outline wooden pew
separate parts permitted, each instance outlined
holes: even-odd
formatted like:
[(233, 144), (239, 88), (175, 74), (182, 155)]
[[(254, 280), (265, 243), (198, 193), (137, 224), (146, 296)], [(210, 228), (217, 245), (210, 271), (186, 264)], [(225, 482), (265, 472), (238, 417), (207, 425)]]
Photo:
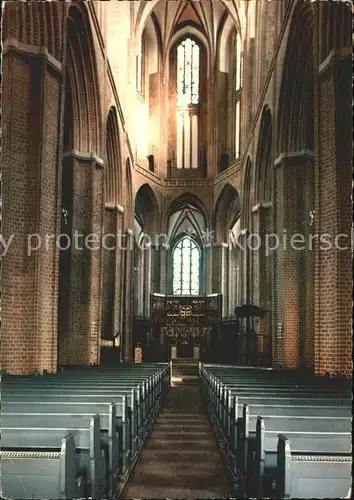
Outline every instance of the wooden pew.
[(249, 382), (249, 379), (245, 379), (241, 384), (238, 380), (237, 384), (223, 383), (214, 376), (209, 376), (206, 372), (202, 365), (201, 369), (202, 377), (202, 386), (204, 394), (204, 401), (207, 401), (209, 411), (211, 411), (212, 418), (217, 421), (220, 427), (225, 429), (229, 426), (227, 421), (229, 417), (231, 399), (236, 396), (243, 397), (259, 397), (261, 391), (268, 398), (291, 396), (296, 395), (296, 397), (307, 397), (319, 399), (326, 399), (331, 398), (332, 405), (336, 399), (339, 405), (351, 405), (351, 394), (344, 385), (339, 391), (338, 387), (329, 389), (321, 383), (313, 383), (311, 388), (296, 383), (273, 380), (258, 380), (256, 385)]
[(217, 409), (212, 401), (208, 400), (208, 412), (211, 416), (211, 420), (215, 430), (219, 438), (225, 447), (230, 459), (235, 459), (234, 454), (237, 442), (237, 431), (239, 422), (242, 417), (242, 408), (243, 404), (256, 405), (269, 405), (269, 400), (276, 405), (299, 406), (307, 406), (330, 407), (329, 414), (340, 416), (336, 409), (341, 408), (342, 413), (350, 412), (351, 404), (350, 399), (333, 399), (329, 397), (324, 397), (324, 394), (316, 395), (301, 393), (291, 393), (280, 395), (274, 388), (274, 392), (266, 397), (262, 395), (256, 395), (252, 392), (249, 396), (245, 391), (241, 396), (236, 396), (230, 391), (228, 394), (227, 404), (223, 412), (217, 413)]
[[(46, 408), (47, 414), (49, 405), (55, 412), (62, 413), (65, 405), (65, 410), (78, 415), (84, 413), (97, 412), (104, 416), (108, 402), (113, 399), (117, 413), (116, 421), (118, 422), (119, 434), (122, 453), (122, 458), (119, 462), (120, 479), (125, 480), (129, 470), (137, 456), (141, 444), (152, 426), (161, 405), (162, 395), (170, 381), (170, 370), (168, 364), (146, 367), (138, 367), (109, 370), (101, 370), (96, 367), (71, 369), (57, 375), (32, 376), (4, 376), (5, 382), (3, 388), (2, 409), (7, 408), (17, 414), (20, 408), (28, 415), (28, 407), (34, 413), (38, 412), (38, 408)], [(114, 466), (111, 462), (109, 466), (110, 486), (110, 494), (114, 489)], [(120, 400), (126, 400), (123, 406), (127, 411), (119, 411)], [(114, 452), (108, 453), (109, 457), (114, 457)], [(87, 407), (84, 411), (81, 406)], [(22, 408), (27, 405), (27, 409)]]
[[(25, 428), (29, 427), (38, 428), (60, 428), (67, 427), (71, 429), (80, 428), (84, 426), (92, 417), (93, 413), (83, 413), (81, 407), (81, 413), (63, 413), (63, 407), (60, 413), (45, 413), (21, 412), (9, 413), (2, 407), (1, 420), (2, 426), (8, 428)], [(100, 420), (100, 425), (101, 439), (108, 451), (107, 463), (108, 473), (108, 497), (113, 499), (118, 489), (120, 478), (121, 470), (119, 466), (120, 462), (120, 451), (118, 429), (117, 430), (116, 408), (114, 404), (106, 405), (105, 411), (100, 412), (99, 416)]]
[[(245, 495), (251, 494), (257, 497), (271, 496), (275, 496), (277, 485), (277, 455), (278, 435), (283, 434), (294, 443), (293, 446), (298, 451), (303, 451), (311, 455), (320, 453), (324, 454), (343, 455), (350, 456), (351, 440), (351, 429), (348, 431), (338, 431), (334, 430), (332, 425), (326, 428), (324, 423), (317, 422), (313, 427), (304, 420), (303, 422), (286, 419), (279, 420), (278, 418), (271, 419), (268, 417), (266, 421), (261, 417), (257, 417), (255, 459), (250, 468), (246, 481)], [(247, 486), (251, 486), (252, 492)]]
[(136, 441), (133, 446), (134, 450), (144, 441), (156, 418), (162, 403), (162, 393), (157, 391), (154, 395), (155, 399), (149, 398), (143, 390), (143, 386), (134, 387), (130, 384), (125, 383), (121, 385), (115, 382), (105, 383), (97, 380), (93, 387), (88, 381), (68, 381), (64, 383), (62, 379), (55, 382), (49, 381), (42, 383), (42, 379), (36, 379), (32, 383), (28, 382), (20, 387), (15, 384), (5, 384), (3, 393), (6, 401), (7, 394), (13, 394), (16, 390), (20, 392), (20, 398), (24, 398), (24, 393), (31, 397), (35, 395), (42, 399), (42, 395), (46, 396), (47, 393), (56, 394), (68, 393), (81, 395), (85, 393), (94, 391), (108, 396), (111, 394), (126, 394), (130, 396), (134, 390), (134, 397), (131, 397), (129, 406), (131, 407), (133, 436)]
[[(95, 415), (88, 423), (87, 427), (75, 428), (75, 459), (70, 466), (82, 477), (84, 497), (91, 497), (95, 499), (107, 498), (107, 448), (101, 443), (99, 415)], [(27, 469), (22, 468), (24, 476), (28, 475), (31, 486), (34, 478), (46, 475), (46, 470), (43, 466), (43, 452), (49, 453), (53, 450), (58, 453), (58, 445), (64, 437), (71, 433), (70, 427), (32, 427), (28, 425), (24, 427), (13, 426), (7, 427), (1, 426), (1, 446), (2, 452), (16, 452), (20, 458), (23, 452), (32, 452), (27, 461)], [(19, 480), (25, 483), (27, 479), (21, 475)], [(43, 499), (43, 493), (38, 497)], [(7, 469), (11, 475), (10, 468)], [(16, 473), (14, 469), (11, 474)]]
[(18, 389), (26, 391), (38, 390), (39, 394), (50, 390), (62, 389), (65, 385), (65, 387), (79, 391), (83, 391), (95, 389), (102, 391), (114, 389), (127, 390), (135, 389), (138, 401), (142, 408), (142, 416), (145, 417), (146, 406), (151, 403), (150, 398), (152, 387), (149, 380), (141, 377), (135, 378), (120, 379), (104, 377), (98, 377), (94, 380), (86, 379), (78, 379), (58, 376), (57, 378), (49, 377), (40, 378), (38, 377), (32, 377), (24, 379), (9, 378), (5, 378), (3, 386), (5, 395), (7, 391), (11, 392)]
[[(296, 409), (292, 412), (291, 408), (302, 406), (310, 408), (306, 411), (315, 416), (321, 416), (324, 407), (330, 407), (326, 415), (334, 417), (345, 416), (351, 417), (351, 398), (348, 389), (349, 384), (329, 384), (322, 379), (312, 380), (311, 387), (306, 386), (295, 376), (288, 381), (278, 379), (270, 372), (257, 370), (243, 370), (243, 379), (234, 380), (234, 374), (228, 376), (219, 371), (221, 380), (214, 374), (210, 372), (200, 363), (201, 386), (203, 402), (209, 414), (223, 452), (229, 464), (230, 471), (235, 483), (240, 484), (240, 476), (236, 468), (238, 460), (240, 466), (240, 449), (237, 449), (238, 435), (238, 424), (242, 425), (242, 405), (248, 403), (258, 406), (259, 410), (268, 407), (270, 401), (280, 408), (284, 407), (285, 416), (295, 413), (295, 416), (301, 416), (302, 410)], [(274, 412), (274, 408), (263, 411), (268, 415)], [(284, 377), (283, 371), (280, 377)], [(247, 452), (243, 452), (244, 457)]]
[(32, 403), (36, 402), (47, 403), (51, 403), (54, 401), (58, 403), (79, 403), (105, 403), (114, 402), (116, 405), (122, 402), (122, 397), (126, 396), (128, 421), (129, 455), (128, 459), (131, 463), (138, 452), (139, 444), (139, 426), (144, 425), (138, 420), (137, 411), (138, 402), (134, 389), (128, 390), (117, 390), (98, 392), (97, 387), (85, 392), (83, 388), (79, 390), (70, 390), (67, 388), (63, 387), (60, 389), (49, 391), (40, 391), (33, 390), (13, 392), (5, 392), (2, 395), (2, 401), (4, 404), (13, 403)]
[[(91, 392), (99, 392), (99, 401), (103, 401), (101, 395), (107, 395), (106, 401), (111, 399), (110, 394), (117, 398), (116, 394), (128, 394), (129, 415), (127, 428), (131, 428), (132, 431), (130, 435), (131, 443), (124, 450), (132, 456), (124, 461), (129, 462), (134, 461), (141, 446), (152, 426), (161, 405), (162, 393), (166, 388), (169, 377), (168, 364), (155, 375), (154, 384), (151, 388), (148, 404), (147, 393), (144, 393), (144, 384), (132, 388), (132, 379), (141, 381), (141, 374), (136, 377), (128, 377), (129, 382), (123, 382), (121, 377), (117, 380), (116, 372), (97, 374), (97, 370), (80, 369), (70, 374), (66, 373), (66, 377), (49, 375), (42, 377), (36, 377), (6, 376), (3, 400), (7, 401), (9, 396), (13, 398), (16, 391), (20, 393), (15, 398), (20, 401), (27, 399), (38, 399), (42, 401), (51, 401), (53, 396), (47, 398), (47, 393), (54, 394), (57, 401), (73, 401), (73, 394), (81, 400), (88, 391), (96, 400), (96, 395)], [(80, 373), (81, 379), (72, 380), (70, 376), (78, 377)], [(155, 399), (150, 398), (153, 393)], [(91, 383), (90, 378), (95, 378)], [(87, 372), (91, 374), (88, 378)]]
[(315, 446), (317, 452), (313, 452), (313, 441), (319, 439), (317, 435), (309, 438), (306, 444), (306, 450), (301, 449), (301, 444), (297, 442), (296, 436), (291, 441), (285, 436), (280, 433), (277, 448), (277, 464), (276, 487), (276, 497), (281, 498), (348, 498), (348, 493), (351, 487), (352, 458), (349, 453), (344, 454), (336, 453), (328, 453), (328, 445), (321, 451), (319, 451), (319, 445)]
[(35, 498), (60, 499), (85, 498), (85, 488), (84, 479), (80, 474), (75, 441), (77, 430), (61, 438), (52, 440), (50, 451), (34, 450), (32, 444), (27, 449), (20, 440), (12, 440), (9, 450), (2, 442), (0, 453), (1, 469), (1, 484), (2, 496), (6, 498), (27, 500)]
[[(17, 402), (2, 402), (2, 414), (11, 413), (24, 413), (29, 414), (42, 412), (42, 415), (63, 413), (68, 414), (100, 414), (101, 420), (101, 427), (103, 424), (102, 419), (102, 415), (115, 412), (115, 430), (117, 434), (118, 444), (118, 465), (120, 480), (124, 480), (124, 477), (127, 472), (129, 467), (130, 447), (131, 441), (126, 400), (126, 396), (121, 396), (121, 402), (117, 403), (77, 402), (59, 402), (55, 401), (37, 402), (29, 401)], [(112, 463), (112, 471), (115, 467)]]
[[(277, 430), (277, 426), (291, 430), (298, 431), (307, 430), (319, 432), (350, 432), (351, 428), (351, 416), (348, 408), (344, 408), (345, 412), (340, 415), (334, 413), (332, 416), (328, 415), (326, 408), (314, 407), (307, 409), (303, 407), (299, 407), (295, 406), (286, 413), (281, 411), (281, 407), (265, 407), (262, 416), (269, 430)], [(245, 473), (246, 469), (250, 469), (254, 461), (254, 457), (256, 450), (256, 431), (257, 421), (259, 413), (254, 413), (248, 405), (243, 405), (243, 416), (240, 420), (237, 426), (237, 442), (236, 446), (238, 467)], [(322, 413), (318, 411), (322, 409)]]

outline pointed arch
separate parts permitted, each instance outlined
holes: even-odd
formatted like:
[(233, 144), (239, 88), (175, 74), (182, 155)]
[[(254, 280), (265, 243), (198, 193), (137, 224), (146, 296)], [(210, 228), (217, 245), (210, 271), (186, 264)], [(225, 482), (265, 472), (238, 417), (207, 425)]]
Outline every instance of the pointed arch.
[(339, 51), (345, 48), (350, 48), (352, 44), (351, 36), (352, 30), (352, 14), (350, 6), (344, 2), (340, 3), (336, 2), (324, 2), (319, 5), (321, 33), (320, 34), (322, 40), (320, 58), (322, 62), (329, 54), (332, 50)]
[(242, 204), (241, 219), (243, 228), (247, 228), (250, 222), (251, 209), (252, 205), (252, 162), (249, 156), (246, 161), (243, 178), (242, 187)]
[(173, 295), (198, 295), (200, 292), (200, 280), (202, 257), (202, 252), (198, 241), (190, 235), (182, 235), (175, 243), (172, 252), (173, 278)]
[(86, 8), (83, 4), (76, 4), (69, 8), (67, 20), (67, 77), (71, 90), (73, 106), (73, 140), (75, 149), (81, 152), (99, 154), (101, 149), (100, 144), (101, 116), (99, 90), (99, 83), (97, 77), (97, 71), (94, 46), (92, 36), (90, 24)]
[(164, 226), (168, 232), (168, 222), (170, 217), (175, 213), (185, 209), (192, 209), (199, 213), (206, 227), (210, 227), (210, 218), (204, 204), (199, 197), (194, 194), (190, 192), (186, 192), (173, 199), (166, 211)]
[(271, 181), (272, 173), (272, 116), (270, 108), (266, 105), (263, 110), (261, 121), (258, 144), (255, 169), (255, 181), (256, 195), (255, 204), (263, 202), (271, 201), (271, 191), (272, 185)]
[(306, 148), (310, 150), (314, 150), (314, 126), (313, 79), (313, 26), (314, 20), (312, 7), (305, 3), (300, 3), (295, 8), (291, 24), (283, 70), (282, 81), (278, 108), (279, 112), (277, 130), (277, 155)]
[(158, 221), (159, 215), (159, 208), (156, 196), (151, 186), (147, 183), (144, 183), (139, 189), (136, 194), (135, 199), (135, 214), (139, 217), (141, 222), (143, 226), (143, 231), (149, 232), (156, 231), (156, 226)]
[(239, 194), (235, 187), (230, 184), (226, 184), (219, 196), (216, 203), (214, 213), (214, 225), (216, 232), (216, 237), (218, 242), (228, 242), (228, 234), (230, 229), (234, 224), (239, 216), (241, 207)]
[(129, 225), (129, 221), (133, 221), (133, 187), (132, 180), (131, 165), (130, 160), (128, 157), (125, 162), (125, 192), (124, 197), (125, 219), (124, 217), (126, 226)]
[(105, 205), (114, 207), (122, 203), (122, 173), (121, 156), (119, 136), (119, 129), (117, 111), (115, 107), (111, 107), (108, 114), (106, 130), (106, 139), (107, 165), (105, 171), (105, 180), (104, 193)]

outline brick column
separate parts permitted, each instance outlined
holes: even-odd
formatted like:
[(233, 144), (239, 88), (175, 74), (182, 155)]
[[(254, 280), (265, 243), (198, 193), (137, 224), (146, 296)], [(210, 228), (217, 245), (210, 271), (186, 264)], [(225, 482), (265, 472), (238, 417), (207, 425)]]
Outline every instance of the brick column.
[(133, 275), (133, 248), (134, 234), (130, 229), (125, 232), (125, 247), (123, 256), (124, 266), (124, 285), (123, 302), (124, 306), (123, 317), (123, 360), (126, 362), (132, 362), (133, 360), (132, 330), (133, 298), (133, 285), (132, 281)]
[(150, 297), (152, 282), (152, 249), (151, 247), (144, 250), (144, 278), (143, 301), (143, 313), (147, 318), (150, 314)]
[(251, 290), (250, 283), (250, 278), (251, 272), (250, 268), (251, 266), (250, 253), (247, 248), (247, 240), (249, 231), (246, 229), (242, 229), (238, 239), (240, 247), (240, 277), (241, 281), (240, 286), (240, 305), (249, 303)]
[[(115, 243), (115, 282), (114, 305), (114, 314), (113, 325), (114, 337), (119, 336), (120, 344), (122, 339), (123, 313), (122, 288), (123, 262), (123, 252), (121, 248), (120, 242), (117, 236)], [(116, 219), (116, 235), (118, 236), (122, 234), (123, 226), (123, 217), (124, 211), (123, 207), (118, 206), (116, 209), (117, 214)]]
[(215, 243), (212, 250), (212, 258), (213, 264), (212, 271), (213, 293), (223, 293), (224, 271), (224, 249), (222, 243)]
[(254, 304), (258, 305), (261, 307), (268, 309), (268, 313), (256, 323), (255, 328), (261, 335), (270, 335), (269, 323), (271, 316), (271, 311), (269, 311), (270, 303), (269, 291), (272, 286), (272, 277), (269, 250), (267, 256), (266, 253), (267, 250), (265, 246), (266, 242), (266, 235), (269, 231), (270, 221), (270, 215), (271, 203), (263, 202), (265, 203), (258, 204), (252, 209), (253, 219), (253, 225), (254, 231), (259, 237), (260, 246), (259, 250), (253, 252), (255, 265), (254, 270), (254, 291), (253, 289)]
[[(59, 197), (61, 180), (58, 171), (60, 148), (61, 94), (62, 67), (60, 62), (50, 55), (44, 47), (33, 47), (11, 39), (3, 44), (2, 133), (2, 182), (3, 186), (2, 235), (6, 243), (14, 235), (8, 250), (2, 261), (2, 291), (1, 369), (16, 374), (26, 374), (46, 371), (55, 372), (57, 368), (57, 333), (58, 251), (54, 240), (60, 230)], [(28, 235), (38, 233), (42, 239), (41, 247), (28, 256)], [(45, 238), (52, 235), (50, 240)]]
[(315, 372), (321, 375), (327, 372), (333, 372), (351, 376), (352, 372), (352, 363), (350, 354), (352, 350), (352, 270), (350, 242), (352, 215), (352, 174), (351, 159), (352, 155), (351, 88), (351, 48), (347, 52), (337, 53), (332, 52), (319, 68), (317, 95), (318, 119), (316, 126), (318, 142), (318, 151), (315, 164), (315, 188), (316, 192), (315, 223), (316, 233), (330, 235), (332, 243), (337, 234), (348, 234), (348, 239), (341, 238), (339, 242), (340, 246), (348, 246), (347, 250), (338, 250), (333, 246), (328, 250), (320, 250), (318, 244), (315, 249)]
[[(65, 154), (66, 161), (72, 160), (73, 193), (72, 212), (72, 235), (79, 234), (78, 245), (72, 245), (70, 253), (70, 281), (68, 293), (69, 298), (68, 311), (68, 326), (66, 331), (59, 333), (59, 363), (65, 365), (98, 364), (100, 351), (101, 299), (101, 259), (102, 253), (101, 242), (103, 222), (103, 161), (88, 153), (73, 151)], [(85, 240), (89, 235), (94, 235), (94, 240)]]
[[(160, 268), (161, 248), (160, 250), (161, 245), (157, 244), (152, 246), (151, 250), (152, 254), (151, 261), (151, 288), (150, 293), (160, 293)], [(149, 298), (149, 305), (150, 303), (150, 296)]]
[[(304, 365), (305, 326), (311, 317), (311, 304), (305, 303), (306, 289), (310, 286), (311, 276), (304, 275), (304, 269), (310, 270), (310, 264), (306, 258), (309, 254), (305, 249), (307, 245), (306, 236), (306, 222), (310, 219), (313, 187), (312, 181), (313, 161), (313, 153), (308, 151), (302, 151), (281, 156), (276, 160), (275, 183), (275, 229), (280, 241), (280, 248), (275, 251), (275, 332), (276, 344), (275, 361), (289, 368), (293, 368)], [(304, 239), (302, 243), (291, 239), (299, 233)], [(283, 330), (283, 336), (278, 334)]]
[(168, 251), (169, 251), (165, 246), (161, 244), (159, 248), (160, 273), (160, 277), (159, 281), (160, 287), (160, 293), (165, 294), (168, 292), (167, 287), (168, 265), (167, 267)]
[(213, 289), (213, 285), (212, 280), (213, 279), (212, 272), (213, 265), (212, 256), (212, 246), (205, 245), (203, 249), (204, 251), (204, 288), (205, 294), (211, 294)]
[(250, 239), (250, 244), (254, 249), (250, 250), (251, 254), (252, 270), (252, 298), (251, 303), (259, 305), (259, 298), (260, 276), (260, 272), (261, 250), (255, 250), (259, 243), (261, 223), (259, 209), (259, 205), (255, 205), (257, 206), (252, 207), (252, 233), (257, 236)]
[[(273, 304), (274, 318), (272, 334), (272, 358), (274, 366), (284, 366), (284, 312), (283, 289), (284, 259), (284, 253), (281, 248), (277, 248), (274, 252), (274, 271), (273, 275), (274, 291)], [(283, 195), (284, 185), (283, 170), (281, 160), (275, 162), (274, 177), (274, 192), (273, 196), (274, 210), (274, 232), (281, 241), (284, 228), (284, 216)]]

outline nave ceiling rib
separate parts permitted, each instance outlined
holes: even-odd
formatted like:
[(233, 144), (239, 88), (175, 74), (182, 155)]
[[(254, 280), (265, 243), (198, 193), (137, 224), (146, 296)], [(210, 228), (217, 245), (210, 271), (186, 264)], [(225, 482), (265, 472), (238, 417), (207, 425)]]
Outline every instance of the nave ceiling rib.
[(244, 3), (239, 0), (226, 1), (224, 0), (201, 0), (197, 1), (189, 0), (179, 0), (175, 1), (165, 0), (154, 0), (150, 2), (142, 2), (136, 17), (136, 36), (140, 37), (149, 17), (153, 14), (156, 23), (158, 23), (161, 36), (163, 60), (171, 45), (171, 40), (181, 28), (189, 24), (195, 27), (203, 36), (207, 40), (212, 59), (215, 57), (217, 50), (218, 38), (226, 19), (230, 16), (238, 32), (243, 33), (245, 24), (245, 8)]

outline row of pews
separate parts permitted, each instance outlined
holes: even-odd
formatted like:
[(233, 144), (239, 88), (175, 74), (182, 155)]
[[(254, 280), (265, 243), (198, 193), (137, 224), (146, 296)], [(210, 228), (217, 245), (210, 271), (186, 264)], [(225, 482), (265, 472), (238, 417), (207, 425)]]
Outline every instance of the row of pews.
[(163, 398), (170, 383), (170, 368), (168, 364), (157, 364), (119, 365), (113, 368), (84, 367), (68, 369), (56, 375), (30, 376), (15, 376), (3, 375), (1, 385), (1, 484), (3, 497), (15, 499), (73, 499), (77, 498), (112, 499), (120, 494), (136, 462), (137, 458), (161, 408)]
[(199, 368), (202, 398), (211, 421), (238, 497), (272, 498), (350, 498), (352, 461), (351, 444), (352, 416), (351, 385), (349, 381), (332, 380), (318, 377), (301, 378), (294, 372), (277, 370), (200, 364)]

